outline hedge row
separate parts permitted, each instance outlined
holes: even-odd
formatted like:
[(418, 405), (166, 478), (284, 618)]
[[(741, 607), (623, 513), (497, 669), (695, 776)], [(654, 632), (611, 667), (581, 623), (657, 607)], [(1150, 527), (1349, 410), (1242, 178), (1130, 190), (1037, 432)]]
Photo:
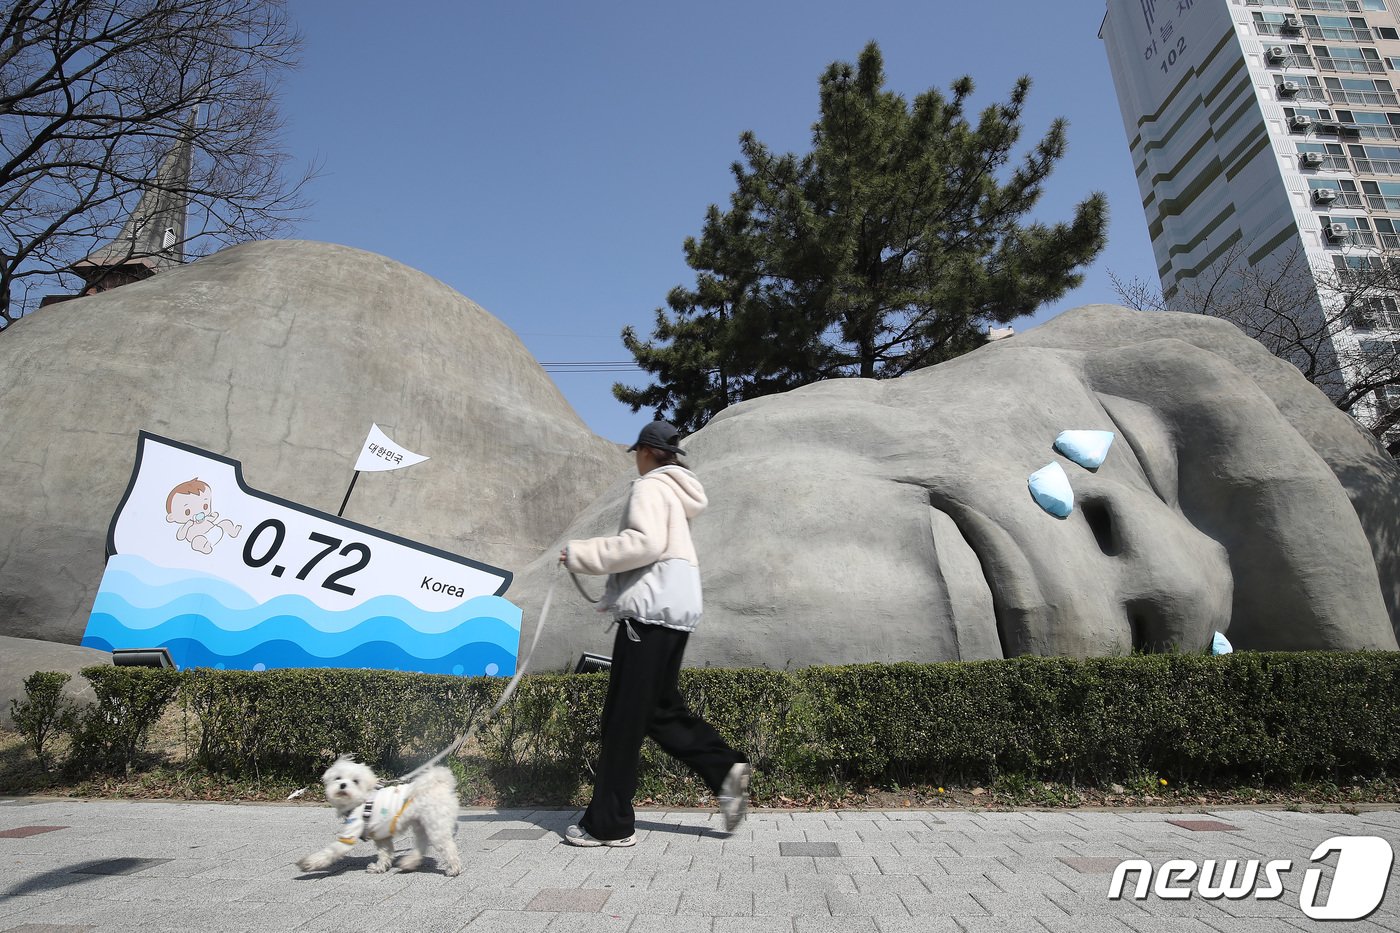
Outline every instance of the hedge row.
[[(1023, 658), (1001, 661), (823, 667), (794, 671), (696, 669), (683, 671), (680, 685), (690, 704), (772, 779), (794, 788), (843, 781), (863, 785), (986, 782), (1008, 773), (1047, 780), (1105, 783), (1147, 774), (1214, 785), (1400, 776), (1400, 653), (1238, 653), (1223, 657), (1156, 655), (1095, 659)], [(504, 685), (500, 678), (464, 678), (361, 670), (189, 671), (96, 667), (85, 670), (99, 701), (74, 727), (75, 748), (86, 764), (129, 769), (153, 725), (172, 702), (183, 709), (192, 763), (227, 775), (307, 779), (340, 752), (353, 752), (383, 773), (397, 773), (430, 756), (491, 706)], [(587, 781), (597, 749), (597, 726), (608, 675), (528, 675), (505, 710), (481, 730), (470, 752), (497, 782), (554, 775), (568, 787)], [(649, 744), (643, 755), (643, 788), (661, 792), (695, 786), (692, 776)]]

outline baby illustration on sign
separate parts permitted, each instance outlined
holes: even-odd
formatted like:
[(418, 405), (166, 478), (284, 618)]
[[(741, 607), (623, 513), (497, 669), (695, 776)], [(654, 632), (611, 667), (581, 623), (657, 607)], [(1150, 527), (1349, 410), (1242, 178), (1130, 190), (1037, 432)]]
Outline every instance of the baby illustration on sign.
[(167, 498), (166, 507), (166, 522), (180, 524), (176, 534), (177, 540), (188, 541), (194, 550), (207, 554), (212, 553), (213, 547), (221, 541), (226, 533), (232, 537), (238, 537), (242, 525), (236, 525), (228, 519), (220, 519), (219, 513), (211, 511), (211, 487), (196, 477), (173, 488)]

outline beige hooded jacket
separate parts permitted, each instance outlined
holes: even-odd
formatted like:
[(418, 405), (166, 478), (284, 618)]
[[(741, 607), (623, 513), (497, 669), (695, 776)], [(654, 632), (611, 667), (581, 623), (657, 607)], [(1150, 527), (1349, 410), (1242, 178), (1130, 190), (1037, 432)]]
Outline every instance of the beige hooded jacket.
[(618, 535), (568, 541), (566, 568), (577, 573), (610, 575), (598, 611), (612, 612), (615, 619), (630, 618), (692, 632), (703, 611), (697, 556), (690, 535), (689, 520), (702, 512), (708, 503), (701, 483), (693, 473), (680, 466), (662, 466), (634, 480)]

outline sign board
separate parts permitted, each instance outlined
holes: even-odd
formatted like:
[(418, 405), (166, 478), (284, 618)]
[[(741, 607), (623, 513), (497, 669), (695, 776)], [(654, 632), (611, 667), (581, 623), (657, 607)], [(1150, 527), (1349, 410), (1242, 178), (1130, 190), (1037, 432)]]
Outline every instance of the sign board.
[(509, 572), (248, 488), (238, 461), (142, 431), (131, 480), (109, 528), (108, 561), (82, 643), (100, 649), (167, 647), (176, 666), (255, 670), (295, 667), (353, 667), (468, 675), (511, 675), (516, 669), (522, 611), (502, 597), (512, 578)]

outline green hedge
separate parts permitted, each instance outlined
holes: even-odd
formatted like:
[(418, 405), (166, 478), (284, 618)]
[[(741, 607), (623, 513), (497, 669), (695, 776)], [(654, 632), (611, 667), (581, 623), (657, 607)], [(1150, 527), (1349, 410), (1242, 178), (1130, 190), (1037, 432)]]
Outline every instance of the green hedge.
[(32, 673), (24, 682), (25, 699), (11, 699), (11, 719), (25, 737), (27, 745), (43, 768), (47, 768), (46, 745), (54, 735), (72, 731), (77, 715), (75, 704), (62, 694), (63, 689), (72, 676), (64, 672), (40, 672)]
[(82, 673), (92, 684), (98, 701), (78, 715), (72, 741), (72, 760), (85, 768), (127, 773), (137, 763), (152, 730), (182, 685), (181, 675), (171, 670), (140, 669), (96, 666), (83, 669)]
[(1284, 782), (1325, 777), (1400, 775), (1400, 654), (1239, 653), (1220, 658), (1172, 655), (1092, 659), (1032, 658), (959, 664), (866, 666), (809, 670), (800, 675), (812, 707), (824, 712), (805, 719), (802, 744), (823, 764), (858, 780), (989, 780), (1009, 771), (1050, 780), (1104, 782), (1146, 773), (1205, 783)]
[[(795, 671), (693, 669), (682, 672), (681, 687), (690, 705), (755, 762), (763, 780), (792, 789), (841, 781), (863, 786), (988, 782), (1002, 775), (1102, 784), (1148, 774), (1210, 786), (1400, 776), (1400, 654), (1396, 653), (1238, 653), (1223, 657), (1156, 655), (1098, 659), (1024, 658), (1002, 661), (821, 667)], [(339, 752), (353, 752), (386, 775), (406, 770), (441, 748), (497, 699), (504, 680), (357, 670), (193, 671), (184, 673), (98, 666), (84, 671), (97, 690), (100, 703), (81, 718), (74, 737), (85, 764), (117, 770), (131, 767), (160, 712), (176, 702), (186, 718), (191, 763), (234, 776), (309, 779)], [(590, 783), (607, 675), (528, 675), (503, 713), (484, 727), (466, 757), (500, 790), (524, 781), (568, 796)], [(698, 787), (692, 775), (648, 743), (643, 756), (642, 793), (681, 793)]]
[(390, 771), (418, 757), (428, 757), (451, 741), (462, 726), (491, 705), (503, 687), (497, 680), (350, 669), (305, 669), (256, 672), (198, 669), (185, 673), (181, 698), (198, 723), (195, 761), (209, 769), (238, 775), (303, 774), (318, 770), (337, 752), (351, 752), (379, 769)]

